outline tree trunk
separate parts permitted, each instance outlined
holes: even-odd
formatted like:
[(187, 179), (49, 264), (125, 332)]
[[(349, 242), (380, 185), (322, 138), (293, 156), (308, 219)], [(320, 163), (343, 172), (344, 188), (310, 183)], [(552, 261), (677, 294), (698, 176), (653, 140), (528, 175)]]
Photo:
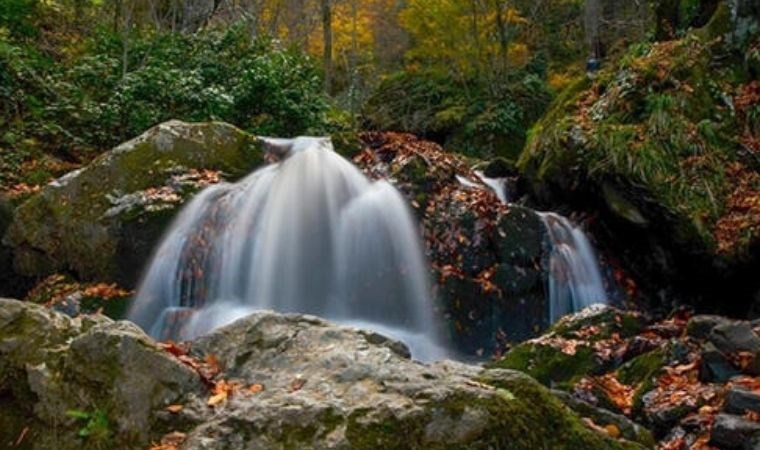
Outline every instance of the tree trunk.
[(332, 88), (332, 77), (333, 73), (332, 64), (333, 57), (332, 28), (332, 15), (331, 0), (321, 0), (321, 5), (324, 48), (323, 56), (324, 72), (324, 90), (329, 93)]

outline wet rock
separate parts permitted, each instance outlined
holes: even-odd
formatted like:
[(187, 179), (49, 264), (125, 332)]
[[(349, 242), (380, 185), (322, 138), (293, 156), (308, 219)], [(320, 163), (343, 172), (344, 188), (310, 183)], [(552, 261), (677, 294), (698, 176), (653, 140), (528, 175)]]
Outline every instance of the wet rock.
[(687, 334), (693, 338), (703, 340), (707, 339), (714, 328), (718, 325), (723, 325), (728, 323), (731, 321), (723, 316), (711, 315), (696, 315), (690, 319), (687, 325)]
[(595, 424), (600, 426), (613, 425), (621, 432), (621, 436), (627, 440), (637, 442), (649, 448), (656, 446), (654, 438), (649, 430), (624, 416), (624, 415), (614, 413), (606, 409), (595, 406), (566, 392), (552, 389), (551, 393), (561, 400), (566, 405), (581, 416), (591, 418)]
[(13, 249), (15, 268), (20, 274), (37, 277), (46, 276), (57, 271), (72, 271), (82, 280), (115, 281), (127, 287), (133, 287), (142, 268), (168, 223), (187, 199), (204, 186), (227, 178), (234, 179), (246, 174), (264, 161), (255, 138), (230, 125), (219, 123), (190, 124), (177, 121), (171, 121), (160, 125), (102, 155), (85, 168), (70, 173), (49, 184), (18, 207), (3, 242)]
[(760, 435), (760, 423), (750, 421), (738, 416), (726, 414), (718, 414), (715, 419), (711, 437), (710, 444), (730, 449), (752, 449), (753, 444)]
[[(544, 253), (545, 227), (535, 211), (520, 206), (503, 204), (487, 185), (482, 183), (464, 158), (448, 152), (436, 144), (419, 139), (411, 135), (395, 133), (364, 133), (365, 151), (353, 159), (370, 177), (391, 179), (407, 198), (419, 217), (437, 285), (437, 295), (442, 315), (447, 318), (449, 333), (463, 355), (482, 358), (501, 351), (509, 343), (519, 342), (534, 336), (549, 325), (545, 298), (546, 274), (541, 263)], [(492, 174), (509, 170), (507, 161), (495, 160)]]
[[(183, 360), (198, 361), (213, 354), (223, 372), (215, 380), (237, 385), (226, 400), (209, 406), (209, 396), (197, 372), (166, 351), (161, 350), (133, 324), (96, 316), (68, 317), (27, 302), (0, 300), (0, 431), (0, 442), (12, 442), (27, 427), (25, 442), (28, 448), (145, 448), (169, 432), (182, 442), (182, 449), (365, 449), (376, 448), (399, 449), (493, 448), (642, 449), (643, 445), (616, 439), (588, 427), (546, 389), (525, 374), (446, 361), (427, 365), (409, 359), (405, 346), (375, 333), (334, 325), (313, 316), (259, 312), (194, 341), (192, 353)], [(170, 403), (183, 406), (170, 412), (165, 409)], [(83, 426), (92, 430), (80, 435)]]
[(700, 379), (704, 381), (721, 382), (726, 382), (732, 377), (741, 373), (733, 366), (722, 352), (711, 342), (707, 342), (703, 347), (701, 353)]
[(730, 354), (744, 351), (755, 354), (760, 352), (760, 338), (753, 330), (749, 322), (737, 322), (722, 323), (713, 328), (708, 338), (721, 352)]
[(734, 414), (742, 414), (751, 411), (760, 413), (760, 394), (750, 391), (740, 387), (735, 386), (731, 388), (726, 397), (725, 403), (723, 408), (726, 412)]
[(491, 364), (491, 366), (524, 371), (549, 387), (565, 389), (572, 387), (581, 377), (597, 374), (610, 365), (620, 364), (614, 360), (602, 360), (595, 350), (595, 345), (600, 344), (607, 340), (618, 340), (622, 337), (630, 337), (642, 330), (645, 322), (643, 316), (634, 312), (627, 312), (603, 305), (596, 305), (577, 313), (564, 317), (550, 328), (546, 334), (538, 338), (524, 342), (513, 347), (501, 358)]

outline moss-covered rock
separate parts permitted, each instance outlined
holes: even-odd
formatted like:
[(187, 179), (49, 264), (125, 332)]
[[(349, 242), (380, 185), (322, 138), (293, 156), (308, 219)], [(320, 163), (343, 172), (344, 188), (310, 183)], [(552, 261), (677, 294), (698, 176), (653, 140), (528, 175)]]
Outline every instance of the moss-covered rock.
[(220, 123), (206, 123), (192, 124), (173, 121), (156, 126), (142, 135), (102, 155), (86, 167), (54, 181), (19, 207), (3, 241), (14, 249), (14, 262), (16, 270), (25, 275), (40, 276), (63, 270), (74, 272), (82, 279), (96, 279), (100, 281), (118, 281), (128, 286), (134, 284), (142, 266), (168, 223), (185, 200), (204, 186), (226, 178), (237, 179), (263, 162), (263, 155), (255, 138), (232, 126)]
[(566, 350), (547, 343), (533, 342), (529, 341), (518, 345), (511, 349), (503, 357), (493, 364), (496, 367), (521, 371), (530, 375), (540, 382), (548, 386), (564, 389), (568, 389), (586, 375), (598, 373), (601, 369), (601, 364), (596, 358), (595, 353), (591, 347), (584, 345)]
[[(540, 200), (548, 204), (568, 203), (579, 209), (592, 210), (602, 216), (599, 235), (607, 235), (608, 246), (623, 260), (645, 289), (649, 286), (676, 285), (677, 290), (692, 287), (695, 299), (709, 292), (705, 285), (721, 286), (721, 280), (734, 275), (745, 276), (744, 269), (758, 263), (756, 249), (760, 242), (760, 210), (750, 206), (760, 195), (759, 169), (746, 144), (752, 139), (738, 138), (751, 126), (741, 111), (751, 77), (743, 62), (744, 52), (729, 45), (718, 45), (724, 33), (705, 29), (689, 33), (681, 39), (658, 43), (634, 45), (619, 63), (610, 63), (592, 79), (579, 80), (560, 97), (533, 130), (517, 165)], [(721, 5), (715, 16), (725, 10)]]
[[(640, 449), (644, 447), (590, 427), (535, 380), (521, 373), (448, 362), (425, 365), (409, 359), (402, 344), (369, 332), (334, 325), (315, 317), (259, 312), (192, 342), (193, 351), (178, 358), (163, 350), (129, 322), (114, 322), (100, 316), (67, 317), (27, 301), (0, 300), (0, 433), (0, 442), (13, 442), (23, 432), (29, 449), (121, 448), (144, 448), (170, 431), (181, 431), (182, 449), (306, 449), (343, 448), (366, 449), (537, 449)], [(227, 398), (212, 404), (201, 380), (226, 386)], [(216, 361), (225, 372), (218, 377), (204, 371), (203, 359)], [(169, 404), (181, 404), (182, 408), (165, 409)]]
[[(106, 444), (124, 448), (143, 448), (150, 436), (153, 411), (180, 400), (182, 396), (201, 392), (203, 387), (199, 377), (194, 371), (158, 348), (136, 325), (125, 322), (114, 322), (102, 316), (85, 316), (73, 319), (32, 303), (0, 299), (0, 396), (3, 412), (0, 416), (0, 443), (14, 442), (24, 432), (26, 448), (45, 449), (101, 448)], [(12, 421), (6, 415), (6, 410), (21, 420)], [(91, 434), (81, 431), (90, 427)], [(49, 433), (52, 427), (57, 433)]]
[(597, 353), (608, 343), (613, 345), (622, 339), (631, 338), (642, 331), (646, 323), (645, 319), (640, 313), (623, 311), (599, 305), (565, 317), (550, 327), (546, 333), (539, 338), (524, 342), (512, 348), (501, 358), (491, 364), (496, 367), (518, 370), (529, 374), (545, 385), (562, 389), (570, 389), (583, 377), (598, 374), (609, 368), (610, 361), (604, 361)]

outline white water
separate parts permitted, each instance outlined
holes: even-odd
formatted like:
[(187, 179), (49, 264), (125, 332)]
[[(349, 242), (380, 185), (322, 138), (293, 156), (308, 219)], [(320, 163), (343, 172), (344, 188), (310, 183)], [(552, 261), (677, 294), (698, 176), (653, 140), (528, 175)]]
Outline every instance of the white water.
[(479, 171), (475, 171), (476, 174), (484, 184), (485, 184), (491, 189), (492, 189), (502, 203), (509, 203), (507, 188), (507, 178), (490, 178), (485, 176), (483, 172)]
[[(491, 178), (487, 177), (480, 171), (474, 171), (478, 181), (493, 191), (502, 203), (509, 203), (507, 188), (507, 178)], [(483, 187), (479, 184), (457, 174), (456, 176), (457, 181), (464, 186), (470, 188), (479, 189)]]
[[(542, 220), (547, 231), (550, 251), (547, 264), (548, 271), (549, 311), (549, 319), (552, 324), (565, 315), (579, 311), (595, 304), (607, 304), (608, 298), (595, 251), (582, 229), (569, 221), (566, 217), (550, 212), (538, 212), (539, 216)], [(481, 181), (496, 193), (502, 202), (508, 203), (508, 194), (505, 180), (488, 178), (481, 173), (475, 172)], [(467, 180), (459, 180), (464, 186), (477, 187), (477, 185)]]
[(158, 339), (191, 339), (258, 310), (266, 309), (319, 315), (346, 324), (361, 324), (406, 342), (415, 358), (429, 360), (444, 357), (446, 353), (438, 342), (426, 262), (423, 255), (418, 229), (402, 196), (386, 181), (371, 182), (351, 163), (333, 151), (330, 139), (298, 138), (294, 140), (267, 140), (270, 153), (282, 160), (258, 170), (237, 183), (212, 186), (198, 194), (181, 212), (154, 256), (141, 284), (130, 318)]
[(566, 218), (555, 213), (539, 213), (547, 230), (550, 246), (550, 253), (548, 262), (549, 272), (549, 316), (552, 323), (565, 315), (579, 311), (597, 303), (607, 303), (607, 295), (595, 252), (587, 237), (580, 227), (573, 224)]

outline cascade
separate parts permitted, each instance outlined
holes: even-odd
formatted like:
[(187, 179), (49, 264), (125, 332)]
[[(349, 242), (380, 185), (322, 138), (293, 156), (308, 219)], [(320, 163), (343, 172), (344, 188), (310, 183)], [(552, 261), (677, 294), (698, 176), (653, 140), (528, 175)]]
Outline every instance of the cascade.
[[(608, 297), (595, 251), (588, 238), (580, 227), (576, 226), (565, 217), (552, 212), (538, 212), (547, 232), (549, 247), (549, 254), (545, 264), (548, 270), (548, 293), (549, 319), (552, 324), (563, 316), (583, 309), (596, 303), (607, 303)], [(482, 173), (475, 172), (481, 182), (493, 190), (502, 202), (508, 203), (509, 194), (504, 180), (485, 177)], [(481, 187), (463, 177), (459, 182), (468, 187)]]
[(565, 217), (555, 213), (545, 212), (539, 214), (546, 228), (550, 245), (550, 253), (548, 261), (549, 311), (550, 322), (554, 322), (563, 316), (583, 309), (596, 303), (606, 303), (608, 298), (595, 252), (589, 240), (581, 228), (573, 224)]
[(191, 339), (258, 310), (315, 314), (341, 323), (369, 328), (406, 342), (415, 358), (429, 360), (444, 357), (446, 353), (437, 336), (428, 272), (416, 224), (401, 194), (386, 181), (371, 182), (356, 166), (335, 152), (328, 138), (298, 138), (291, 140), (265, 139), (270, 155), (280, 159), (256, 171), (236, 183), (223, 183), (206, 188), (184, 207), (159, 246), (140, 285), (130, 318), (158, 339)]

